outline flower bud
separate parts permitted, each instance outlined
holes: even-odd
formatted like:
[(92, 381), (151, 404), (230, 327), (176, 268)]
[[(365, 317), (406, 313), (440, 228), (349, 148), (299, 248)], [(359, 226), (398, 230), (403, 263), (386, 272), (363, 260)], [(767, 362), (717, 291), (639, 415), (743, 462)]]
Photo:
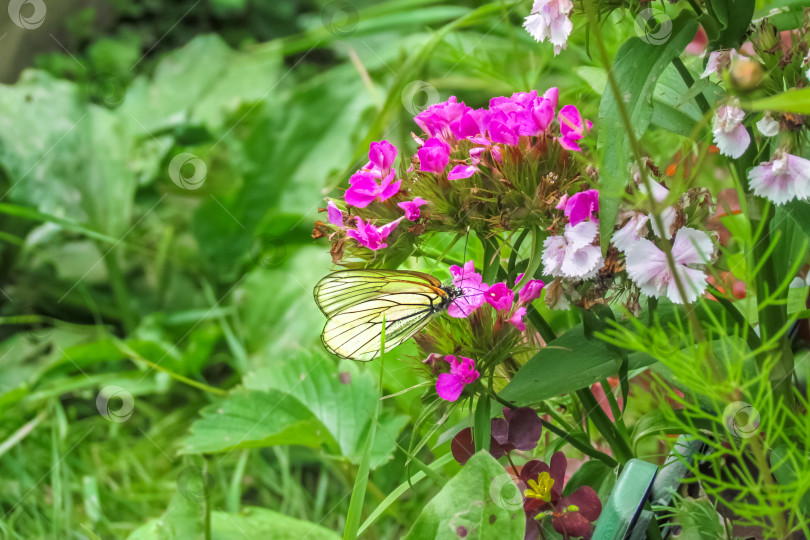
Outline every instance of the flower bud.
[(739, 90), (750, 90), (756, 87), (761, 83), (763, 76), (763, 70), (760, 63), (746, 58), (742, 58), (732, 63), (729, 75), (733, 86)]

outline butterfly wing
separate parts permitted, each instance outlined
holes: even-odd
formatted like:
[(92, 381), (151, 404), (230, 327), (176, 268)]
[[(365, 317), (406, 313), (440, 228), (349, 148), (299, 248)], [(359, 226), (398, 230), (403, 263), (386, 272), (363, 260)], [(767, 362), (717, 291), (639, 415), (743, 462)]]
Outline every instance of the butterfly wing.
[(314, 292), (315, 300), (328, 319), (322, 335), (324, 346), (332, 353), (345, 358), (367, 361), (379, 356), (384, 317), (387, 349), (395, 347), (423, 328), (442, 307), (447, 294), (441, 287), (441, 282), (430, 275), (412, 271), (372, 270), (346, 270), (333, 273), (321, 280), (316, 286)]

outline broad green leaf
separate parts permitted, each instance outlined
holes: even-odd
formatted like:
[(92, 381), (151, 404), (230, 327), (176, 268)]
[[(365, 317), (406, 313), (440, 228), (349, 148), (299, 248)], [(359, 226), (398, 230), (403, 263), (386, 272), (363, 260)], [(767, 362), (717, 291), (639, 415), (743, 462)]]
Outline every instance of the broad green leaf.
[(582, 486), (589, 486), (594, 489), (603, 503), (607, 500), (615, 484), (617, 476), (616, 469), (610, 467), (600, 460), (593, 459), (582, 464), (565, 484), (563, 496), (568, 496)]
[(129, 227), (136, 184), (133, 172), (129, 166), (129, 156), (133, 146), (133, 140), (127, 126), (118, 116), (104, 108), (87, 104), (79, 87), (70, 82), (54, 79), (44, 72), (26, 71), (14, 86), (0, 86), (0, 164), (9, 177), (8, 196), (10, 200), (38, 209), (42, 213), (64, 216), (89, 225), (97, 231), (116, 237), (123, 235)]
[[(211, 174), (210, 188), (218, 190), (216, 200), (208, 197), (194, 215), (192, 225), (201, 253), (220, 281), (233, 281), (241, 264), (264, 238), (288, 247), (311, 243), (312, 222), (318, 218), (317, 208), (326, 206), (323, 196), (326, 184), (347, 186), (346, 178), (334, 178), (351, 160), (359, 130), (371, 111), (372, 101), (355, 70), (349, 66), (339, 66), (282, 92), (274, 91), (244, 118), (237, 117), (238, 127), (224, 138), (222, 145), (247, 162), (221, 179)], [(241, 174), (237, 183), (229, 176)], [(357, 161), (355, 170), (366, 163)]]
[(754, 13), (754, 21), (756, 22), (765, 17), (768, 17), (768, 22), (775, 25), (779, 31), (792, 30), (801, 27), (804, 21), (803, 11), (807, 6), (806, 0), (776, 0), (768, 2), (760, 9)]
[(429, 539), (445, 540), (482, 540), (496, 538), (500, 540), (522, 540), (525, 530), (525, 515), (522, 509), (522, 499), (517, 487), (505, 469), (486, 451), (481, 451), (471, 457), (458, 474), (450, 480), (426, 506), (405, 538), (413, 540)]
[[(653, 108), (651, 123), (656, 126), (680, 135), (687, 137), (691, 136), (696, 124), (702, 119), (702, 113), (693, 98), (700, 93), (711, 103), (715, 100), (707, 79), (700, 79), (689, 89), (673, 65), (668, 65), (659, 78), (652, 97)], [(607, 77), (603, 68), (584, 66), (576, 69), (577, 74), (590, 85), (593, 90), (602, 95), (607, 84)]]
[(796, 449), (791, 449), (784, 445), (780, 445), (772, 450), (769, 457), (770, 464), (774, 475), (779, 485), (792, 488), (797, 493), (803, 493), (798, 503), (805, 513), (810, 512), (810, 481), (807, 475), (807, 467), (806, 462), (795, 462), (797, 455)]
[(167, 510), (160, 518), (152, 520), (135, 530), (128, 536), (126, 540), (179, 540), (202, 539), (204, 531), (203, 524), (203, 513), (205, 509), (203, 502), (192, 500), (177, 492), (172, 499)]
[(267, 241), (270, 267), (266, 268), (259, 266), (247, 274), (235, 292), (236, 305), (244, 330), (243, 338), (248, 352), (256, 352), (273, 357), (284, 351), (298, 351), (302, 345), (309, 345), (317, 340), (326, 321), (316, 304), (312, 295), (313, 287), (329, 270), (329, 257), (324, 249), (312, 246), (297, 250), (280, 242), (276, 251), (271, 238)]
[(707, 5), (715, 16), (720, 25), (720, 31), (716, 40), (710, 44), (710, 50), (716, 48), (735, 48), (739, 47), (745, 36), (746, 31), (751, 23), (755, 7), (755, 0), (708, 0)]
[(298, 445), (319, 448), (323, 441), (334, 448), (334, 442), (322, 423), (299, 401), (288, 393), (273, 389), (265, 391), (236, 391), (222, 401), (209, 406), (201, 411), (202, 418), (193, 423), (180, 451), (185, 454), (226, 452), (234, 449), (263, 447), (277, 445)]
[(614, 60), (612, 68), (621, 96), (616, 96), (608, 84), (600, 102), (598, 128), (599, 132), (598, 147), (602, 163), (600, 170), (600, 238), (603, 251), (607, 249), (625, 188), (631, 177), (629, 169), (631, 152), (625, 127), (617, 103), (619, 97), (623, 101), (636, 137), (640, 138), (648, 127), (653, 115), (653, 94), (658, 78), (671, 61), (678, 56), (695, 35), (697, 24), (688, 14), (683, 13), (672, 21), (671, 34), (666, 43), (654, 45), (639, 38), (631, 38), (621, 47)]
[(182, 48), (166, 54), (161, 60), (151, 78), (140, 76), (133, 81), (118, 112), (135, 126), (145, 138), (156, 133), (181, 126), (189, 121), (191, 108), (211, 88), (217, 86), (231, 58), (231, 50), (217, 35), (204, 35), (196, 38)]
[[(587, 387), (617, 373), (620, 356), (603, 342), (597, 339), (586, 339), (581, 323), (571, 329), (539, 351), (534, 357), (517, 372), (510, 382), (499, 394), (502, 398), (520, 405), (527, 405)], [(652, 364), (655, 360), (646, 355), (629, 354), (629, 371)]]
[(250, 540), (260, 538), (264, 538), (276, 540), (338, 540), (341, 536), (315, 523), (294, 518), (268, 509), (256, 507), (247, 507), (237, 514), (217, 511), (211, 513), (211, 540)]
[(798, 90), (792, 89), (782, 93), (767, 97), (747, 102), (743, 101), (741, 107), (747, 110), (754, 111), (768, 111), (792, 113), (805, 114), (810, 114), (810, 87)]
[[(375, 408), (379, 399), (378, 378), (374, 376), (376, 362), (366, 364), (345, 360), (337, 364), (333, 358), (323, 353), (310, 353), (303, 351), (282, 360), (268, 355), (258, 368), (246, 374), (244, 382), (247, 387), (256, 390), (272, 390), (287, 393), (303, 404), (326, 428), (337, 443), (343, 456), (356, 464), (361, 461), (365, 443)], [(396, 438), (407, 422), (407, 418), (384, 409), (379, 418), (371, 458), (371, 467), (375, 468), (389, 460), (396, 446)]]

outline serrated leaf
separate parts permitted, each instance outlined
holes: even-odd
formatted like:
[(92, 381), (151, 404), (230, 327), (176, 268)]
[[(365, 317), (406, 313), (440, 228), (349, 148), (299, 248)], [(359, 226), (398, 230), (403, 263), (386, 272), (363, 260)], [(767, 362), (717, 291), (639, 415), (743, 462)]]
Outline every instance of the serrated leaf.
[(236, 391), (219, 403), (211, 405), (201, 411), (202, 418), (193, 423), (180, 451), (184, 454), (225, 452), (236, 449), (264, 447), (278, 445), (298, 445), (318, 448), (324, 442), (333, 448), (337, 446), (328, 430), (301, 402), (287, 393), (277, 390), (257, 391)]
[[(356, 464), (360, 462), (373, 414), (379, 398), (379, 389), (371, 366), (347, 360), (336, 363), (334, 359), (324, 354), (303, 352), (280, 361), (269, 361), (245, 376), (245, 385), (249, 388), (284, 392), (295, 398), (307, 408), (326, 428), (337, 443), (341, 454)], [(377, 432), (371, 455), (371, 467), (376, 468), (390, 459), (394, 450), (397, 436), (407, 422), (407, 417), (393, 414), (384, 409), (378, 420)]]

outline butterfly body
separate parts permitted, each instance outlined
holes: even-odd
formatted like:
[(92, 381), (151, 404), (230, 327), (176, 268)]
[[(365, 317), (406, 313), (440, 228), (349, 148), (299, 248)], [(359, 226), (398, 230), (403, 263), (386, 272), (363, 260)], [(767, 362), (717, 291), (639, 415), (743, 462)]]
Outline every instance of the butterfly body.
[(338, 356), (363, 361), (371, 360), (379, 356), (382, 331), (385, 323), (386, 349), (395, 347), (408, 339), (424, 327), (437, 315), (447, 309), (452, 302), (462, 294), (461, 290), (452, 285), (443, 285), (437, 278), (421, 272), (402, 270), (343, 270), (327, 275), (315, 286), (314, 295), (317, 304), (328, 319), (322, 334), (322, 341), (327, 350)]

